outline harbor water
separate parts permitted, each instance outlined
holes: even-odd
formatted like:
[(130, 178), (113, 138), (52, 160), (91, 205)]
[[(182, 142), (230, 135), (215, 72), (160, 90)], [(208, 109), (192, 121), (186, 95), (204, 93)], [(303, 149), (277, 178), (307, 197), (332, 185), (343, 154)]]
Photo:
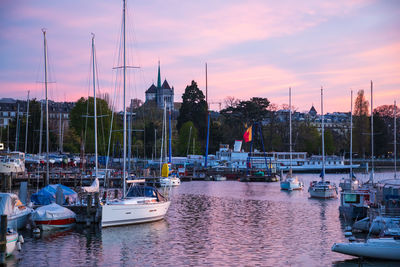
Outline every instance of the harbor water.
[[(360, 261), (356, 258), (332, 252), (331, 247), (336, 242), (348, 242), (344, 236), (345, 222), (339, 218), (339, 199), (323, 200), (310, 199), (307, 191), (310, 181), (320, 179), (318, 174), (299, 174), (298, 176), (305, 184), (304, 191), (287, 192), (281, 191), (279, 183), (243, 183), (236, 181), (201, 181), (183, 182), (179, 187), (173, 188), (171, 194), (172, 202), (165, 220), (152, 223), (100, 229), (87, 229), (80, 227), (64, 232), (45, 233), (41, 238), (35, 239), (27, 229), (24, 233), (25, 241), (21, 252), (7, 260), (9, 265), (20, 266), (359, 266)], [(399, 266), (396, 262), (384, 262), (364, 259), (361, 263), (365, 266)], [(338, 184), (340, 180), (345, 174), (327, 174), (325, 178)], [(393, 172), (376, 173), (375, 180), (393, 178)], [(368, 179), (366, 175), (358, 175), (364, 182)]]

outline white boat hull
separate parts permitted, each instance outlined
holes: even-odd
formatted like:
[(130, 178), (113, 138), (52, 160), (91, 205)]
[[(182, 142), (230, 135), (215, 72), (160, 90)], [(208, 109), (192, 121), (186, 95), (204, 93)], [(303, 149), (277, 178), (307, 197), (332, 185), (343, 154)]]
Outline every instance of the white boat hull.
[(287, 178), (285, 181), (281, 181), (280, 184), (281, 189), (284, 190), (292, 191), (293, 190), (299, 190), (303, 189), (303, 183), (297, 179), (295, 178)]
[(107, 204), (103, 205), (102, 210), (102, 227), (116, 226), (123, 225), (142, 223), (155, 221), (163, 219), (170, 205), (170, 201), (166, 201), (162, 202), (151, 203), (141, 204)]
[(72, 227), (75, 223), (76, 214), (70, 210), (54, 203), (46, 205), (36, 209), (32, 215), (32, 219), (36, 225), (44, 231), (49, 230), (61, 229), (68, 228)]
[(322, 190), (309, 188), (310, 197), (315, 198), (327, 199), (332, 198), (337, 198), (337, 193), (335, 189), (332, 189)]
[(18, 233), (14, 232), (16, 233), (7, 234), (6, 241), (7, 239), (6, 250), (6, 256), (8, 256), (12, 255), (16, 248), (18, 240)]
[(179, 186), (181, 183), (180, 179), (176, 177), (175, 178), (171, 178), (167, 177), (165, 178), (161, 178), (160, 181), (160, 185), (163, 186)]
[(381, 259), (390, 260), (400, 260), (400, 240), (396, 240), (392, 238), (380, 238), (376, 239), (370, 239), (364, 243), (335, 243), (332, 247), (332, 251), (344, 254), (349, 255), (360, 257), (364, 257)]

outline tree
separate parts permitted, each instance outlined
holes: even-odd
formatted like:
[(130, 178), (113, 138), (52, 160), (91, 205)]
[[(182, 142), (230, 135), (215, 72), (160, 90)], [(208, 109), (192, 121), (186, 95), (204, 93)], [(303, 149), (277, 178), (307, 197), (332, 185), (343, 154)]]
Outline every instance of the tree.
[[(89, 100), (82, 97), (77, 102), (75, 106), (70, 113), (71, 125), (76, 135), (80, 136), (80, 140), (84, 142), (85, 146), (85, 151), (89, 153), (95, 153), (94, 128), (94, 101), (93, 97), (89, 97)], [(112, 111), (110, 109), (106, 101), (102, 99), (96, 98), (97, 116), (97, 127), (98, 153), (101, 155), (106, 155), (110, 131)], [(118, 139), (121, 144), (122, 142), (122, 133), (118, 132), (114, 132), (112, 135), (111, 143), (115, 143)], [(116, 115), (115, 114), (114, 119), (113, 129), (116, 129), (118, 123), (121, 124)], [(66, 143), (66, 147), (70, 147), (70, 144)]]
[(364, 94), (364, 90), (358, 90), (357, 97), (355, 102), (354, 111), (354, 125), (353, 136), (354, 152), (358, 153), (360, 156), (364, 157), (368, 151), (370, 137), (369, 135), (370, 131), (369, 129), (370, 127), (368, 117), (368, 102), (365, 98)]
[[(190, 154), (196, 153), (194, 154), (202, 154), (201, 152), (201, 148), (199, 142), (194, 140), (198, 140), (198, 132), (196, 128), (193, 123), (194, 122), (188, 121), (187, 120), (182, 126), (179, 131), (177, 150), (179, 156), (186, 156), (188, 152)], [(193, 143), (194, 145), (194, 152), (193, 149)]]
[(268, 113), (267, 109), (270, 103), (267, 98), (254, 97), (249, 100), (245, 101), (238, 101), (237, 105), (230, 106), (220, 111), (220, 113), (223, 117), (222, 122), (223, 140), (233, 143), (237, 139), (242, 139), (245, 128), (251, 125), (256, 122), (261, 122), (266, 119)]
[(191, 85), (187, 86), (183, 95), (182, 96), (183, 101), (179, 111), (179, 115), (177, 119), (177, 128), (179, 132), (185, 122), (192, 121), (199, 133), (200, 138), (204, 142), (206, 136), (207, 126), (207, 118), (208, 114), (207, 105), (204, 94), (198, 87), (196, 82), (192, 80)]

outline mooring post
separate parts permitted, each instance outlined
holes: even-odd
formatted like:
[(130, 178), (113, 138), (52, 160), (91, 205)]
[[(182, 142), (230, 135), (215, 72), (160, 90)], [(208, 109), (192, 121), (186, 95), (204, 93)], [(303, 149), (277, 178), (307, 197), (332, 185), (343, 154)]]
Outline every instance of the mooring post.
[(12, 187), (12, 183), (11, 174), (9, 175), (7, 175), (7, 180), (8, 192), (11, 192)]
[(1, 215), (0, 230), (0, 263), (1, 265), (5, 265), (6, 251), (6, 246), (7, 242), (6, 238), (7, 234), (7, 215)]

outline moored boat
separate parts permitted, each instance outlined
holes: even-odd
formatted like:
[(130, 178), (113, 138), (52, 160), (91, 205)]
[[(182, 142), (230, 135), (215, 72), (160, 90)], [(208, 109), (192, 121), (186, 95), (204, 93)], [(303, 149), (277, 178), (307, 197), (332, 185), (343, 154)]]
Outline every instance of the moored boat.
[(292, 112), (291, 105), (291, 88), (289, 88), (289, 135), (290, 143), (289, 148), (290, 152), (290, 167), (289, 172), (285, 180), (281, 181), (280, 184), (281, 189), (290, 191), (295, 190), (302, 190), (304, 185), (303, 184), (297, 177), (298, 176), (293, 176), (292, 171), (292, 123), (291, 116)]
[(322, 131), (321, 135), (322, 141), (322, 171), (320, 177), (321, 177), (321, 181), (312, 181), (308, 190), (312, 198), (320, 198), (324, 199), (331, 198), (336, 198), (338, 193), (337, 188), (335, 184), (331, 184), (330, 181), (326, 181), (325, 178), (325, 162), (324, 131), (324, 125), (323, 102), (323, 90), (321, 87), (321, 103), (322, 125)]
[(38, 208), (34, 211), (32, 215), (32, 219), (37, 226), (43, 230), (50, 230), (68, 228), (74, 225), (75, 223), (76, 214), (70, 210), (55, 203), (51, 203), (53, 204), (46, 205)]
[(8, 226), (17, 229), (21, 229), (25, 227), (27, 223), (29, 216), (33, 210), (26, 206), (21, 202), (16, 194), (10, 193), (0, 193), (0, 214), (7, 215)]
[(140, 185), (138, 184), (145, 181), (139, 180), (132, 180), (128, 182), (134, 183), (133, 184), (124, 198), (112, 201), (107, 201), (102, 207), (102, 227), (114, 226), (132, 224), (150, 222), (163, 219), (170, 205), (170, 201), (166, 198), (154, 187)]
[(18, 233), (16, 231), (8, 229), (6, 236), (6, 256), (11, 256), (17, 248), (18, 247), (19, 237)]
[(332, 246), (331, 250), (339, 253), (360, 257), (364, 257), (381, 259), (392, 260), (400, 260), (400, 239), (391, 237), (393, 238), (385, 238), (369, 239), (365, 242), (340, 243), (336, 243)]

